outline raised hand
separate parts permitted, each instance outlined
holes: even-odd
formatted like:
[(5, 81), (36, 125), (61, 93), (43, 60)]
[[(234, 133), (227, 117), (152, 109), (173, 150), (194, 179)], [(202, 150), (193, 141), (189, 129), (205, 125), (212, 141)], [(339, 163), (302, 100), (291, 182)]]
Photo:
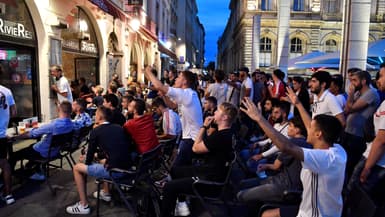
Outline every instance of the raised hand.
[(295, 105), (300, 103), (300, 102), (296, 94), (292, 88), (288, 87), (286, 87), (287, 93), (287, 95), (291, 103)]
[(257, 120), (262, 117), (261, 110), (257, 108), (255, 104), (247, 97), (245, 97), (242, 102), (242, 104), (244, 107), (241, 106), (240, 109), (242, 111), (248, 115), (251, 118), (255, 120)]

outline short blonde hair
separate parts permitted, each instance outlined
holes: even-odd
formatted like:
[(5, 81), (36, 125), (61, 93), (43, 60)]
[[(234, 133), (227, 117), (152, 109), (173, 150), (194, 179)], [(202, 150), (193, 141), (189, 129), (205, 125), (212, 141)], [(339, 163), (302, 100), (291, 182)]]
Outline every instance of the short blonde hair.
[(238, 109), (232, 104), (227, 102), (224, 102), (218, 106), (222, 110), (224, 114), (228, 116), (229, 122), (229, 124), (233, 124), (235, 121), (237, 117), (238, 113)]

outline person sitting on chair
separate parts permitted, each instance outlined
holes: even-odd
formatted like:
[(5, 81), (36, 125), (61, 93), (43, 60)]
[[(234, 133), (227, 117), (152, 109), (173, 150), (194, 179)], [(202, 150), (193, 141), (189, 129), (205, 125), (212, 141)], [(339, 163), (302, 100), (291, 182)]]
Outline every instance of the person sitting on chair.
[[(116, 124), (111, 124), (110, 121), (113, 115), (111, 110), (102, 106), (96, 110), (95, 124), (95, 128), (91, 131), (90, 136), (88, 150), (86, 155), (81, 155), (79, 160), (82, 162), (76, 164), (73, 169), (74, 177), (80, 199), (80, 201), (66, 208), (66, 212), (70, 214), (90, 214), (90, 208), (88, 204), (86, 193), (86, 175), (99, 178), (110, 178), (109, 169), (112, 168), (129, 169), (131, 164), (130, 155), (130, 147), (128, 146), (126, 134), (124, 133), (123, 128)], [(109, 193), (109, 189), (107, 184), (104, 183), (103, 190), (101, 190), (99, 198), (105, 201), (110, 201), (111, 197)], [(98, 161), (104, 163), (93, 163), (93, 161), (98, 148), (104, 153), (105, 158)], [(94, 191), (93, 195), (96, 199), (98, 197), (98, 193)], [(124, 174), (117, 174), (117, 179)], [(84, 159), (85, 157), (85, 161), (83, 164)]]
[[(26, 148), (20, 150), (16, 152), (11, 156), (10, 161), (11, 169), (14, 169), (15, 165), (17, 161), (25, 159), (32, 160), (36, 160), (44, 158), (48, 158), (49, 150), (51, 144), (52, 136), (61, 134), (70, 133), (73, 129), (73, 124), (70, 118), (72, 110), (71, 102), (64, 101), (59, 104), (58, 109), (58, 118), (53, 120), (49, 123), (43, 125), (30, 131), (15, 137), (15, 139), (37, 138), (41, 137), (40, 141)], [(45, 177), (41, 168), (37, 167), (38, 172), (34, 174), (29, 178), (36, 180), (43, 180), (47, 177)], [(51, 156), (58, 156), (60, 147), (56, 147), (51, 150)]]
[[(232, 142), (233, 132), (231, 127), (237, 116), (237, 108), (230, 103), (224, 102), (218, 108), (218, 109), (213, 116), (207, 117), (196, 138), (191, 151), (200, 156), (198, 160), (191, 166), (178, 166), (172, 168), (171, 173), (172, 181), (166, 183), (163, 190), (162, 211), (162, 216), (165, 217), (171, 216), (175, 208), (175, 215), (182, 216), (187, 216), (190, 212), (186, 203), (180, 196), (176, 208), (175, 205), (177, 197), (181, 194), (186, 193), (193, 194), (192, 185), (195, 180), (199, 178), (214, 181), (223, 181), (225, 178), (228, 171), (225, 166), (233, 152)], [(218, 130), (207, 136), (206, 132), (212, 122), (215, 122), (218, 126)]]

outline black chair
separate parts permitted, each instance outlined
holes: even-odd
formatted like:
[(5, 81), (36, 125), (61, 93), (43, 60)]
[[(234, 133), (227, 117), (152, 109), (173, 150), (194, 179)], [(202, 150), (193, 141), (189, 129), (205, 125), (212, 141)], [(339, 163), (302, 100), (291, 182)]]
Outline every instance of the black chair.
[(86, 126), (81, 128), (77, 131), (74, 131), (74, 135), (73, 137), (71, 146), (65, 147), (64, 146), (63, 151), (67, 152), (70, 159), (70, 161), (67, 159), (71, 169), (73, 169), (73, 165), (77, 164), (76, 163), (75, 159), (73, 158), (72, 154), (80, 148), (78, 147), (83, 147), (87, 145), (89, 140), (89, 134), (93, 127), (92, 125), (90, 126)]
[(271, 202), (265, 201), (267, 202), (260, 207), (258, 216), (261, 217), (263, 213), (267, 210), (271, 209), (284, 207), (285, 208), (286, 216), (291, 216), (295, 217), (297, 215), (298, 211), (299, 205), (302, 199), (302, 191), (300, 190), (285, 190), (282, 195), (282, 202), (278, 203), (279, 202)]
[[(49, 180), (49, 169), (50, 167), (59, 168), (63, 168), (62, 158), (66, 158), (69, 163), (70, 163), (69, 154), (67, 151), (62, 151), (72, 144), (73, 131), (71, 131), (71, 132), (63, 134), (53, 135), (51, 141), (48, 152), (48, 156), (47, 158), (35, 159), (27, 159), (29, 160), (36, 163), (40, 164), (44, 172), (46, 177), (45, 179), (50, 189), (52, 194), (55, 195), (56, 193), (55, 189), (52, 186)], [(52, 155), (52, 150), (58, 148), (60, 153), (56, 155)], [(60, 158), (60, 165), (52, 164), (51, 162), (56, 160)]]
[(206, 211), (208, 211), (210, 216), (214, 216), (212, 210), (208, 205), (211, 204), (223, 204), (226, 208), (230, 216), (232, 216), (231, 213), (230, 205), (234, 203), (233, 199), (235, 196), (233, 190), (234, 189), (231, 185), (231, 176), (233, 168), (237, 160), (237, 154), (233, 151), (232, 156), (228, 162), (226, 162), (227, 172), (226, 176), (223, 182), (219, 182), (200, 179), (196, 178), (192, 185), (194, 195), (185, 195), (191, 198), (197, 198)]
[[(120, 198), (124, 203), (127, 208), (131, 213), (135, 213), (135, 217), (141, 211), (147, 212), (146, 207), (140, 207), (142, 201), (137, 199), (140, 197), (146, 197), (151, 200), (155, 210), (156, 215), (159, 216), (160, 214), (160, 210), (158, 200), (159, 198), (157, 192), (155, 191), (154, 180), (152, 180), (152, 175), (153, 171), (157, 169), (161, 166), (162, 160), (161, 156), (162, 156), (163, 147), (162, 143), (153, 149), (139, 156), (136, 165), (132, 166), (130, 170), (125, 170), (117, 168), (113, 168), (109, 170), (110, 178), (106, 179), (102, 178), (97, 180), (97, 190), (98, 194), (97, 205), (97, 216), (99, 216), (100, 201), (99, 197), (102, 183), (105, 182), (112, 184), (114, 188), (118, 193)], [(120, 178), (114, 178), (116, 173), (121, 173), (125, 175)], [(135, 210), (131, 204), (134, 203)]]

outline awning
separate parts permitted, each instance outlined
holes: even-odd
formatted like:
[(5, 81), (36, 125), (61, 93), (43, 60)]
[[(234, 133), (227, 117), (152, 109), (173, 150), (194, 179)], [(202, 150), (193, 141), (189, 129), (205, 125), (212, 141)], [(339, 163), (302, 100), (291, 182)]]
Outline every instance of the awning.
[(102, 10), (107, 13), (111, 15), (115, 18), (118, 18), (122, 20), (125, 20), (126, 16), (125, 12), (113, 3), (108, 0), (88, 0), (97, 6)]
[(158, 49), (160, 52), (165, 54), (171, 58), (175, 60), (177, 60), (177, 58), (176, 54), (172, 51), (168, 49), (162, 44), (159, 41), (158, 44)]

